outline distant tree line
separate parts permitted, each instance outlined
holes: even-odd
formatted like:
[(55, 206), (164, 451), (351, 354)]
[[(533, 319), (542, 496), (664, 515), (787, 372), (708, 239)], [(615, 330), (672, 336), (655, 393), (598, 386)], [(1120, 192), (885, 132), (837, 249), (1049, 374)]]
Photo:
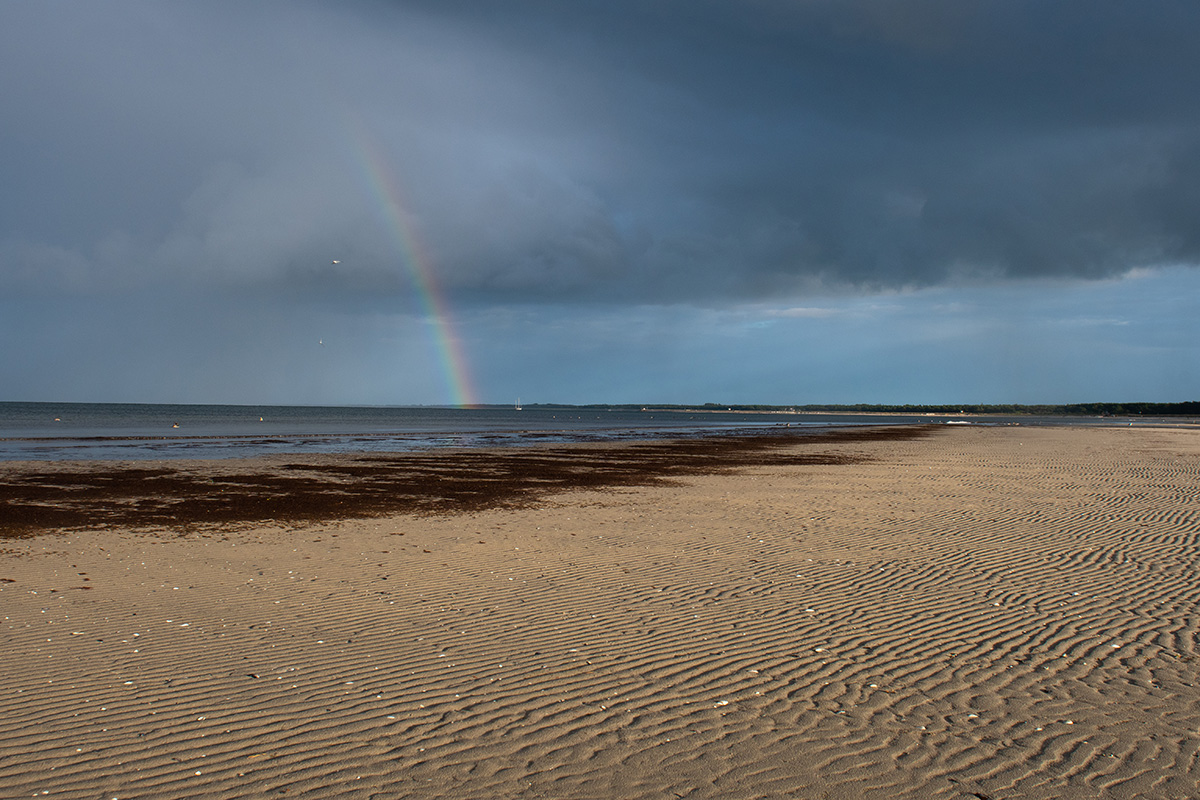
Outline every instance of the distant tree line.
[(630, 410), (648, 409), (680, 411), (696, 410), (711, 411), (748, 411), (781, 412), (929, 414), (1043, 415), (1112, 416), (1200, 416), (1200, 400), (1175, 403), (1130, 402), (1126, 403), (1087, 403), (1060, 405), (986, 404), (925, 405), (849, 404), (816, 404), (794, 405), (736, 404), (705, 403), (700, 405), (660, 404), (645, 405), (633, 404), (595, 404), (581, 405), (529, 404), (525, 407)]

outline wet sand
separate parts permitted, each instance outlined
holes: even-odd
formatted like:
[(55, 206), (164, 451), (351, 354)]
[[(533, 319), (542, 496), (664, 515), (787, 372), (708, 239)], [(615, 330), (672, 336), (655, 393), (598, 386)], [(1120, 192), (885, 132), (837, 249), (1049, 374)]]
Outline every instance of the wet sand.
[(0, 468), (0, 648), (0, 797), (99, 797), (978, 798), (1196, 797), (1200, 792), (1200, 431), (953, 426), (849, 436), (542, 449), (528, 452), (141, 465), (15, 464)]

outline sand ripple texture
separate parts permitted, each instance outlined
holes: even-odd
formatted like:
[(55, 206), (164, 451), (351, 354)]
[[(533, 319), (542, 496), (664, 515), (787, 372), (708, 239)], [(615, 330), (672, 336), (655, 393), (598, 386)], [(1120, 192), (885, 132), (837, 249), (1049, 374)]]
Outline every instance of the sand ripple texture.
[(835, 465), (754, 468), (662, 486), (561, 495), (537, 508), (430, 518), (397, 517), (301, 528), (187, 534), (75, 533), (9, 542), (1, 559), (0, 797), (135, 798), (1192, 798), (1200, 796), (1200, 574), (1200, 431), (962, 428), (918, 440), (836, 445), (872, 461)]

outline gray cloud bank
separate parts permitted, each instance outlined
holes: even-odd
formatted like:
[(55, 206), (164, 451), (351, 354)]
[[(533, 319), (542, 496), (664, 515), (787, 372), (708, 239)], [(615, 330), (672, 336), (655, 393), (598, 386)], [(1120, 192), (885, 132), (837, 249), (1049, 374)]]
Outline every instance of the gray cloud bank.
[[(862, 0), (596, 2), (415, 0), (391, 3), (10, 3), (0, 6), (0, 286), (11, 295), (196, 290), (361, 300), (412, 292), (406, 252), (415, 245), (442, 286), (463, 302), (571, 300), (666, 303), (790, 297), (821, 290), (870, 290), (1025, 277), (1101, 278), (1139, 267), (1200, 262), (1200, 4), (1162, 1)], [(398, 222), (382, 197), (389, 191), (406, 211)]]

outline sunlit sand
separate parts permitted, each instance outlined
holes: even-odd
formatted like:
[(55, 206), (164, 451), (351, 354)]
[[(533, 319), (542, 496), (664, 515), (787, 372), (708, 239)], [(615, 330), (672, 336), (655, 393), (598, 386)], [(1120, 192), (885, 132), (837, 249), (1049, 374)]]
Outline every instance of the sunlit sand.
[[(672, 445), (561, 448), (506, 454), (366, 462), (348, 457), (182, 465), (8, 465), (0, 469), (6, 502), (43, 503), (50, 512), (9, 519), (1, 546), (0, 794), (7, 797), (910, 798), (1191, 797), (1200, 784), (1200, 666), (1195, 641), (1200, 619), (1200, 430), (936, 427), (881, 438), (862, 436), (671, 451)], [(171, 523), (165, 497), (188, 499)], [(295, 496), (298, 513), (270, 498)], [(138, 502), (153, 525), (138, 528)]]

